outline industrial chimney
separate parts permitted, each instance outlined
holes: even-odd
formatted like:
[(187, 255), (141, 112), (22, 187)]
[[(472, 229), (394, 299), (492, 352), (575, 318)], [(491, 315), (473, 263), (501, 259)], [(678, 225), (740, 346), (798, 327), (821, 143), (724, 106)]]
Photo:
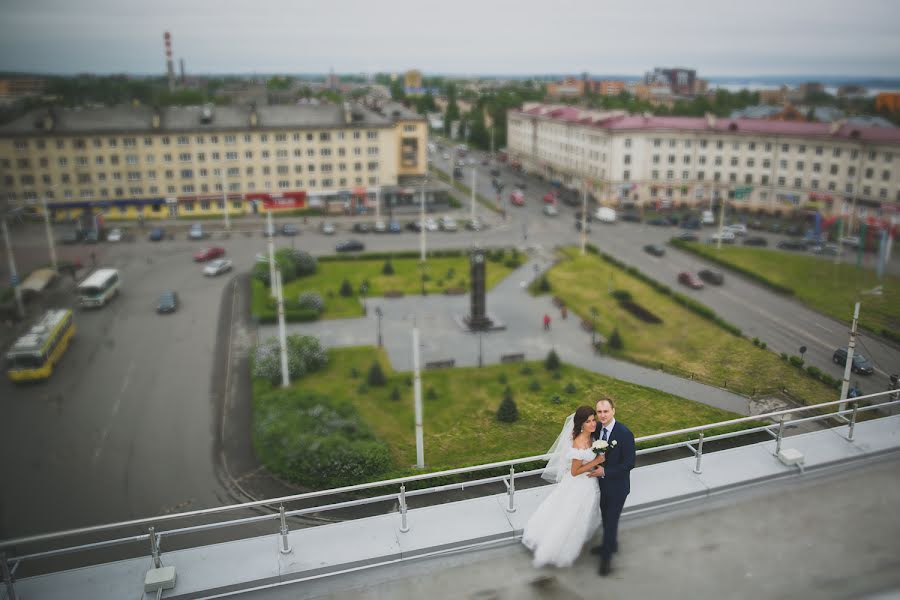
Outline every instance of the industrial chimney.
[(169, 91), (174, 91), (175, 87), (175, 77), (172, 52), (171, 37), (170, 33), (167, 30), (164, 34), (165, 50), (166, 54), (168, 83)]
[(180, 60), (180, 75), (181, 85), (183, 88), (187, 86), (187, 82), (186, 78), (185, 67), (184, 59), (182, 57)]

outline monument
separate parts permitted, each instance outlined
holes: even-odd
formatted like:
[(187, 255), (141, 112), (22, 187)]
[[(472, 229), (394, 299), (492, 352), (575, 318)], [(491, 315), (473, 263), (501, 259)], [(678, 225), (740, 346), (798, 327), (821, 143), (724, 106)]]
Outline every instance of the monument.
[(477, 247), (470, 254), (470, 277), (471, 283), (470, 314), (463, 319), (470, 331), (486, 331), (492, 329), (493, 322), (487, 315), (486, 302), (485, 251)]

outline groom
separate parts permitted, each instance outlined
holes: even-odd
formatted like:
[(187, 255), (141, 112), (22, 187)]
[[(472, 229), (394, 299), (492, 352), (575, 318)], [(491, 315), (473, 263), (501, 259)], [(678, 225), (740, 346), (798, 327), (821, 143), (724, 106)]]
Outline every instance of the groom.
[(599, 574), (603, 576), (609, 575), (611, 568), (611, 555), (618, 551), (617, 537), (619, 520), (626, 498), (630, 491), (630, 472), (635, 464), (635, 445), (633, 433), (623, 424), (615, 420), (615, 404), (611, 398), (603, 398), (596, 403), (596, 419), (599, 424), (593, 435), (594, 440), (606, 440), (610, 445), (604, 463), (589, 474), (589, 477), (597, 477), (601, 495), (600, 504), (603, 532), (603, 540), (601, 545), (590, 550), (594, 554), (599, 554), (601, 558)]

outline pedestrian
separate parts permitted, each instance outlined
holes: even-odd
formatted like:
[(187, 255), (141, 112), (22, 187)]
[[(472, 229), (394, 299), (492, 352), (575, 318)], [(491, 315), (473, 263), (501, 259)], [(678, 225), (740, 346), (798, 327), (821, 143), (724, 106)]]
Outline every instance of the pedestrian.
[(563, 320), (566, 320), (567, 318), (567, 309), (566, 305), (562, 305), (561, 310), (561, 316)]
[(545, 332), (550, 330), (551, 321), (551, 317), (547, 314), (545, 314), (543, 318), (543, 324)]
[(600, 489), (600, 507), (603, 535), (602, 544), (591, 549), (591, 553), (600, 555), (599, 575), (604, 576), (610, 575), (612, 554), (618, 552), (618, 526), (621, 513), (630, 490), (630, 471), (634, 468), (636, 456), (634, 436), (626, 426), (615, 419), (615, 403), (611, 398), (605, 397), (596, 403), (596, 419), (599, 424), (592, 436), (596, 443), (603, 441), (607, 442), (604, 463), (587, 475), (596, 478)]

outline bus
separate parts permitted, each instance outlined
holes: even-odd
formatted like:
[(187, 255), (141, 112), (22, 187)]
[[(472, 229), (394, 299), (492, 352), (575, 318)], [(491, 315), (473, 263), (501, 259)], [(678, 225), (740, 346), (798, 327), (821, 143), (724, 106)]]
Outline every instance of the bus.
[(56, 309), (47, 311), (41, 318), (28, 332), (16, 340), (6, 355), (8, 378), (14, 382), (36, 381), (49, 378), (55, 365), (65, 352), (76, 330), (72, 311), (68, 309)]
[(79, 298), (81, 306), (86, 307), (103, 307), (113, 297), (118, 293), (121, 282), (119, 276), (117, 269), (98, 269), (82, 282), (78, 285)]

